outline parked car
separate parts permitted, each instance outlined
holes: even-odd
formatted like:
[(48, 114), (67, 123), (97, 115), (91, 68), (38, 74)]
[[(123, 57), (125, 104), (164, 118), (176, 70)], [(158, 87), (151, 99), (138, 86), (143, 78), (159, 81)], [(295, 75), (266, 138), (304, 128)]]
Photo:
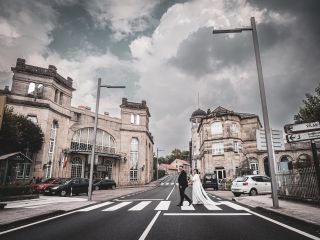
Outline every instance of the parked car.
[(242, 194), (248, 194), (251, 196), (259, 194), (267, 194), (272, 192), (271, 187), (271, 180), (269, 177), (260, 175), (249, 175), (247, 176), (239, 177), (234, 180), (231, 187), (231, 190), (236, 197), (240, 196)]
[(95, 190), (106, 189), (113, 189), (113, 191), (116, 187), (116, 184), (114, 180), (108, 179), (103, 179), (93, 184)]
[(69, 179), (65, 181), (61, 184), (60, 185), (48, 188), (44, 193), (50, 195), (57, 195), (64, 196), (73, 195), (77, 195), (83, 193), (88, 193), (89, 180), (84, 178), (72, 178), (74, 179)]
[(49, 178), (44, 180), (40, 183), (38, 184), (34, 184), (33, 187), (33, 192), (36, 193), (40, 193), (38, 194), (44, 193), (45, 190), (51, 187), (56, 186), (62, 183), (62, 182), (66, 180), (62, 178)]
[(209, 188), (213, 188), (214, 190), (218, 190), (218, 184), (217, 175), (214, 173), (207, 173), (206, 175), (205, 173), (203, 180), (202, 185), (204, 189)]

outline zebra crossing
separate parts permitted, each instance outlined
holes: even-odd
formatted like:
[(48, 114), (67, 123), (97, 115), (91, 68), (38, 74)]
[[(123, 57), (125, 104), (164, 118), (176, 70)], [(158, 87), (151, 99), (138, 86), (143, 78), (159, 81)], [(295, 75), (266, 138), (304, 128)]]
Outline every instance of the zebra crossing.
[(175, 185), (178, 186), (178, 183), (176, 182), (165, 182), (167, 183), (162, 182), (161, 184), (160, 182), (160, 186), (171, 186)]
[[(127, 206), (129, 207), (128, 211), (133, 212), (141, 211), (151, 204), (153, 201), (148, 200), (142, 201), (133, 201), (127, 200), (129, 201), (108, 201), (103, 203), (88, 207), (78, 210), (78, 212), (88, 212), (97, 209), (101, 208), (100, 210), (104, 212), (111, 212), (119, 210), (124, 208)], [(248, 210), (248, 209), (234, 203), (227, 201), (220, 201), (213, 205), (201, 205), (208, 211), (220, 211), (225, 210), (221, 206), (223, 205), (228, 208), (239, 211), (244, 211)], [(156, 204), (155, 211), (168, 211), (172, 204), (175, 207), (173, 208), (178, 209), (176, 205), (177, 204), (167, 200), (162, 200)], [(185, 201), (180, 208), (181, 211), (196, 211), (196, 207), (192, 203), (189, 207), (189, 203)]]

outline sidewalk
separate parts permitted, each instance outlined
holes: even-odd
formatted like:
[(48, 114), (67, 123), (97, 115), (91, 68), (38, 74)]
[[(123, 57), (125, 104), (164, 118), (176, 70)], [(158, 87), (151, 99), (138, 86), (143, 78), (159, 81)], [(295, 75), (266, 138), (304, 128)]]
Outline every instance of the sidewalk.
[(240, 197), (233, 197), (232, 192), (228, 191), (213, 191), (211, 193), (222, 198), (235, 201), (241, 204), (254, 208), (261, 209), (265, 211), (272, 212), (302, 221), (316, 225), (320, 226), (320, 207), (313, 205), (298, 202), (283, 200), (279, 200), (279, 209), (275, 209), (271, 206), (273, 206), (272, 199), (270, 194), (266, 195), (250, 196), (245, 195)]
[(56, 215), (75, 210), (79, 209), (92, 204), (105, 201), (116, 198), (133, 193), (137, 193), (149, 190), (159, 185), (162, 179), (157, 180), (159, 181), (155, 181), (143, 186), (127, 187), (121, 187), (114, 190), (105, 190), (93, 191), (92, 197), (92, 201), (88, 201), (88, 195), (82, 195), (75, 197), (44, 196), (41, 196), (37, 199), (27, 200), (13, 201), (7, 202), (7, 205), (4, 209), (0, 210), (0, 230), (8, 227), (11, 225), (17, 225), (51, 216)]

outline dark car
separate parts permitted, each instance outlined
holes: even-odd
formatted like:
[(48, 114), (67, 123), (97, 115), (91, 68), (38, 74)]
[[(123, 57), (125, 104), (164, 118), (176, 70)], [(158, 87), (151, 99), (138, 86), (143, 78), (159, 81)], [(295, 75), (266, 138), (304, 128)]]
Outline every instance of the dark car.
[(89, 180), (84, 178), (72, 178), (74, 179), (70, 179), (66, 180), (61, 184), (57, 186), (52, 187), (46, 190), (45, 191), (44, 193), (49, 195), (53, 195), (68, 196), (77, 195), (83, 193), (88, 193)]
[(95, 190), (104, 189), (113, 189), (113, 191), (116, 187), (116, 184), (114, 180), (108, 179), (102, 179), (104, 180), (97, 181), (97, 182), (93, 184)]
[(202, 185), (204, 189), (209, 188), (213, 188), (214, 190), (218, 190), (218, 186), (217, 175), (214, 173), (207, 173), (209, 174), (205, 174), (203, 180)]

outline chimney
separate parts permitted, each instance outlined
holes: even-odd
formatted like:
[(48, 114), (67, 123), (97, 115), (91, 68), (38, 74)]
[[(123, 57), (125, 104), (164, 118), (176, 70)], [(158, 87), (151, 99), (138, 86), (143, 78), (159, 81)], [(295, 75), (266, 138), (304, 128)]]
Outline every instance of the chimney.
[(122, 98), (122, 104), (125, 105), (128, 103), (127, 98)]
[(57, 72), (57, 68), (53, 65), (49, 65), (48, 69), (51, 73), (52, 72), (56, 73)]
[(19, 68), (25, 68), (25, 61), (26, 63), (25, 59), (19, 58), (17, 58), (16, 67)]

